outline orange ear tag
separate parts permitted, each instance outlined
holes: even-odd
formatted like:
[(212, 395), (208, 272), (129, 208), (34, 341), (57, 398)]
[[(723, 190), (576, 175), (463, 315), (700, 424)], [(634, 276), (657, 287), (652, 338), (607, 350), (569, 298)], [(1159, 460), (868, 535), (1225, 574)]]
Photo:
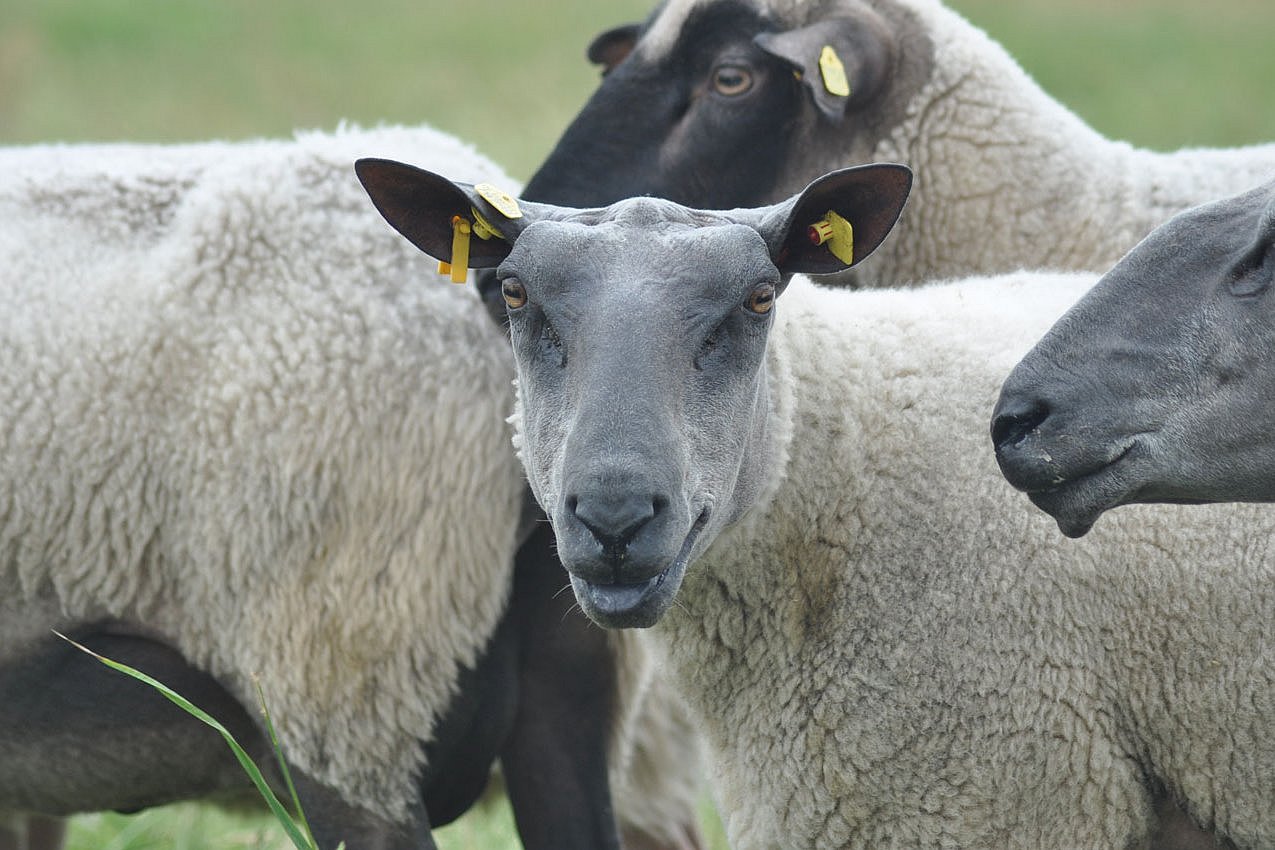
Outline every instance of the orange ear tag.
[(812, 245), (826, 245), (832, 254), (849, 267), (854, 262), (854, 237), (851, 223), (830, 209), (822, 219), (811, 224), (808, 229), (808, 236)]

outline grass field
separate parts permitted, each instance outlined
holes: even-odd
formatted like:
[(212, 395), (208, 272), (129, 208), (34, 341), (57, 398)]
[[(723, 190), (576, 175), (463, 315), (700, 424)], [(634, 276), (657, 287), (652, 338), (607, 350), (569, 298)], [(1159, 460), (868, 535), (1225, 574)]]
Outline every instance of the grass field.
[[(604, 28), (642, 17), (652, 0), (546, 0), (524, 3), (480, 0), (454, 5), (435, 0), (268, 0), (0, 0), (0, 143), (93, 139), (172, 140), (285, 134), (297, 127), (330, 127), (343, 118), (362, 123), (427, 121), (472, 141), (521, 179), (529, 175), (598, 78), (582, 56), (590, 37)], [(1275, 4), (1267, 0), (1220, 0), (1205, 5), (1187, 0), (954, 0), (953, 4), (1004, 42), (1045, 87), (1107, 134), (1157, 148), (1244, 143), (1275, 138), (1275, 113), (1266, 90), (1275, 77), (1275, 51), (1269, 50), (1269, 33), (1275, 30)]]
[[(528, 177), (598, 79), (583, 58), (584, 47), (596, 31), (643, 16), (654, 0), (541, 0), (537, 2), (406, 0), (145, 0), (0, 0), (0, 145), (59, 140), (181, 140), (285, 135), (294, 128), (333, 127), (338, 121), (431, 123), (472, 141), (521, 179)], [(1107, 134), (1161, 150), (1190, 145), (1240, 144), (1275, 139), (1275, 110), (1268, 93), (1275, 71), (1269, 36), (1275, 29), (1275, 4), (1268, 0), (1105, 0), (952, 0), (954, 5), (1001, 40), (1043, 86)], [(262, 818), (185, 805), (134, 816), (96, 815), (76, 819), (71, 840), (73, 850), (284, 848), (281, 834)], [(506, 808), (496, 807), (439, 832), (443, 850), (512, 850), (517, 844)], [(715, 850), (725, 845), (711, 823)]]

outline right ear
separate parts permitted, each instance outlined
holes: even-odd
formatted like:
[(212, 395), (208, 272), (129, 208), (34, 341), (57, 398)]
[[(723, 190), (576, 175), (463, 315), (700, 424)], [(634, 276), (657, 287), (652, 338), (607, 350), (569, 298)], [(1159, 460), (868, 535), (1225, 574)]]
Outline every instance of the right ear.
[(779, 204), (753, 211), (754, 225), (767, 243), (776, 266), (783, 274), (826, 274), (840, 272), (866, 259), (884, 240), (899, 218), (911, 188), (913, 174), (906, 166), (892, 163), (877, 163), (843, 169), (816, 179), (802, 193)]
[(603, 74), (608, 73), (628, 57), (636, 44), (641, 28), (639, 24), (634, 23), (617, 27), (606, 31), (596, 36), (587, 49), (587, 57), (590, 62), (603, 66)]
[[(437, 174), (406, 164), (389, 160), (366, 158), (355, 162), (356, 174), (377, 209), (392, 227), (427, 254), (443, 262), (451, 263), (454, 233), (453, 220), (459, 217), (472, 227), (478, 213), (494, 232), (494, 237), (469, 239), (468, 268), (485, 268), (497, 266), (508, 254), (517, 235), (536, 218), (536, 205), (529, 205), (481, 184), (477, 187), (451, 181)], [(489, 198), (501, 203), (498, 208)]]
[(870, 102), (888, 82), (895, 50), (895, 40), (891, 27), (876, 12), (861, 4), (852, 4), (844, 14), (817, 21), (804, 27), (784, 32), (758, 34), (754, 40), (759, 47), (790, 65), (799, 75), (821, 113), (834, 124), (839, 124), (847, 110)]

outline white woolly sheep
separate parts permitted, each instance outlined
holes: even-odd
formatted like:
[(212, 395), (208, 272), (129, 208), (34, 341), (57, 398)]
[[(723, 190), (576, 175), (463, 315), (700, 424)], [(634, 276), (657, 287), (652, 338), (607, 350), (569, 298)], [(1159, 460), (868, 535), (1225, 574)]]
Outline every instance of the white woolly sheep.
[[(695, 211), (646, 197), (591, 211), (525, 203), (522, 218), (505, 220), (469, 188), (399, 164), (363, 161), (359, 174), (390, 221), (429, 254), (448, 257), (447, 220), (477, 210), (512, 244), (489, 246), (477, 264), (498, 263), (519, 375), (518, 441), (533, 489), (554, 524), (561, 556), (583, 609), (605, 627), (650, 626), (671, 673), (702, 722), (728, 835), (734, 848), (1146, 848), (1154, 840), (1210, 840), (1201, 828), (1246, 848), (1275, 844), (1275, 751), (1268, 732), (1275, 715), (1275, 561), (1269, 554), (1275, 518), (1268, 510), (1137, 508), (1112, 518), (1109, 533), (1070, 542), (1001, 479), (989, 450), (986, 422), (1000, 379), (1054, 318), (1093, 283), (1093, 275), (1021, 274), (913, 291), (842, 292), (789, 275), (834, 271), (871, 253), (896, 216), (907, 186), (898, 167), (872, 166), (830, 174), (784, 204), (759, 210)], [(838, 225), (834, 213), (854, 226), (853, 257)]]
[[(463, 812), (485, 782), (492, 759), (500, 754), (526, 846), (613, 846), (615, 839), (605, 781), (606, 739), (627, 740), (612, 711), (638, 711), (645, 674), (640, 644), (606, 638), (584, 620), (564, 619), (570, 600), (552, 598), (564, 583), (547, 528), (536, 532), (513, 569), (524, 482), (509, 442), (512, 368), (507, 343), (469, 289), (442, 284), (426, 259), (400, 243), (369, 206), (349, 167), (357, 154), (372, 150), (419, 157), (477, 179), (508, 179), (469, 147), (431, 129), (389, 129), (301, 135), (292, 141), (176, 146), (44, 146), (0, 150), (0, 399), (0, 583), (0, 815), (129, 808), (241, 786), (246, 781), (219, 738), (140, 686), (100, 668), (49, 634), (56, 627), (188, 690), (260, 751), (252, 678), (258, 675), (324, 848), (343, 838), (351, 849), (433, 846), (427, 830)], [(692, 750), (682, 750), (666, 785), (651, 776), (616, 808), (650, 844), (681, 848), (695, 842)]]
[(1248, 192), (1185, 212), (1159, 228), (1125, 257), (1040, 341), (1007, 378), (994, 415), (993, 438), (1003, 473), (1072, 536), (1083, 535), (1104, 511), (1126, 503), (1154, 501), (1275, 501), (1275, 441), (1270, 430), (1275, 393), (1275, 330), (1268, 304), (1275, 275), (1275, 181)]
[[(895, 285), (1028, 267), (1104, 271), (1145, 234), (1180, 210), (1246, 189), (1275, 173), (1275, 146), (1157, 153), (1107, 139), (1039, 88), (998, 43), (937, 0), (668, 0), (646, 22), (606, 32), (590, 47), (590, 57), (610, 70), (523, 194), (528, 199), (573, 206), (595, 206), (647, 193), (701, 208), (726, 208), (778, 201), (827, 171), (869, 161), (908, 163), (917, 174), (916, 188), (901, 224), (907, 237), (890, 241), (877, 261), (849, 277), (861, 285)], [(818, 64), (826, 45), (837, 53), (848, 77), (848, 96), (831, 94)]]

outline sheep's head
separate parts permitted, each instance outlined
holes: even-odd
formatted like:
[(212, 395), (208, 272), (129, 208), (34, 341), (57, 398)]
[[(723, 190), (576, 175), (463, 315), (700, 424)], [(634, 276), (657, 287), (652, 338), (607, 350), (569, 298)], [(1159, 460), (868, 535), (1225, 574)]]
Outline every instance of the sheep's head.
[(848, 163), (870, 161), (877, 144), (897, 127), (912, 95), (927, 78), (932, 49), (907, 6), (888, 0), (665, 0), (644, 23), (620, 27), (601, 34), (588, 49), (589, 58), (605, 68), (601, 84), (526, 187), (526, 198), (589, 207), (639, 195), (653, 195), (697, 207), (753, 206), (785, 197), (821, 174)]
[(1136, 502), (1275, 501), (1275, 442), (1271, 429), (1272, 400), (1275, 396), (1275, 325), (1271, 298), (1275, 297), (1275, 181), (1245, 193), (1184, 212), (1157, 229), (1110, 270), (1042, 339), (1006, 379), (993, 419), (992, 438), (1005, 477), (1056, 519), (1062, 532), (1074, 537), (1085, 534), (1105, 510)]
[(518, 376), (521, 455), (534, 492), (553, 524), (561, 556), (584, 612), (609, 627), (651, 626), (670, 606), (687, 567), (724, 527), (753, 505), (771, 469), (765, 351), (777, 300), (792, 274), (838, 272), (868, 256), (886, 236), (901, 211), (912, 178), (908, 169), (895, 165), (866, 166), (826, 175), (800, 195), (772, 207), (706, 213), (651, 198), (630, 199), (604, 209), (580, 210), (522, 202), (517, 219), (503, 216), (474, 189), (398, 163), (363, 160), (358, 173), (383, 215), (413, 243), (441, 261), (452, 259), (453, 220), (479, 213), (501, 236), (469, 252), (472, 266), (495, 266), (507, 311)]

